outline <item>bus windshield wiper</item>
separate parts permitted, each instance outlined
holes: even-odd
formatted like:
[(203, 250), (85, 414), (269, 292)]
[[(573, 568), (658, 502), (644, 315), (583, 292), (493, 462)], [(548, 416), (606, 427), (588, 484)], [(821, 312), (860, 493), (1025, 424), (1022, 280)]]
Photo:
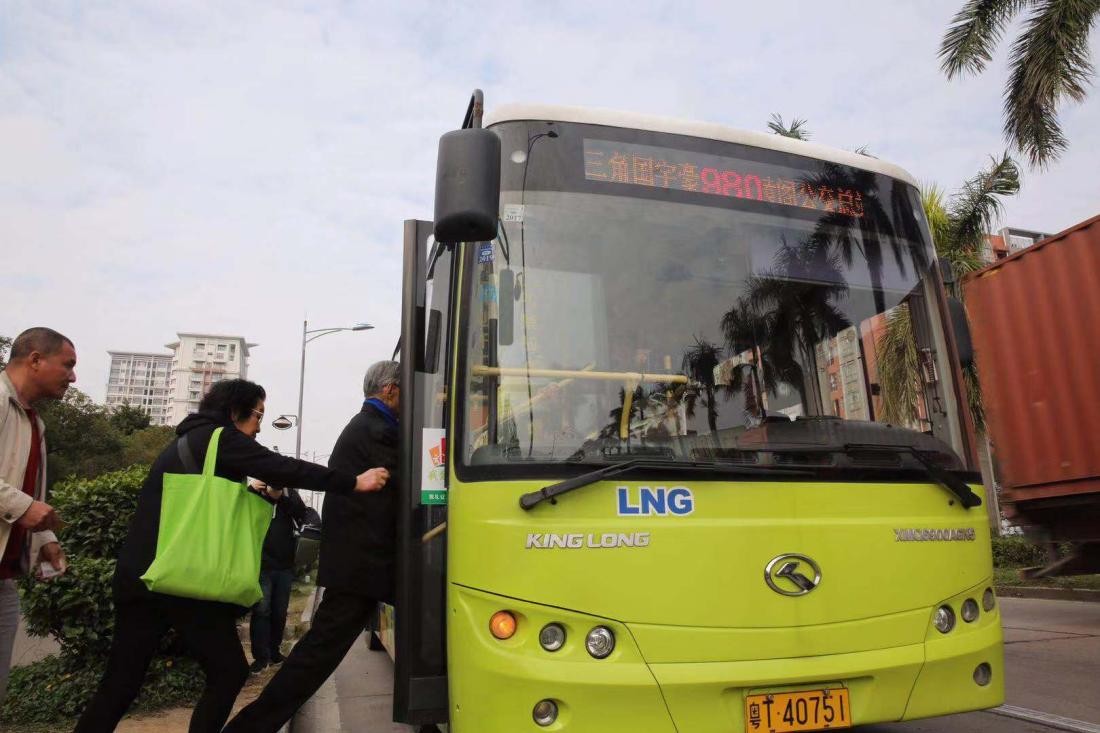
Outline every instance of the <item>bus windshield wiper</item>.
[(925, 469), (928, 476), (935, 482), (955, 496), (964, 508), (968, 509), (982, 505), (982, 499), (972, 491), (969, 485), (955, 474), (942, 468), (916, 447), (899, 444), (866, 444), (848, 443), (843, 446), (843, 452), (848, 453), (852, 451), (883, 451), (909, 454)]
[(655, 460), (649, 459), (632, 459), (599, 468), (522, 495), (519, 504), (525, 510), (529, 510), (546, 500), (556, 504), (556, 497), (574, 490), (637, 468), (644, 468), (666, 470), (713, 471), (747, 477), (762, 476), (811, 476), (811, 471), (792, 469), (775, 469), (727, 465), (720, 462), (696, 461)]

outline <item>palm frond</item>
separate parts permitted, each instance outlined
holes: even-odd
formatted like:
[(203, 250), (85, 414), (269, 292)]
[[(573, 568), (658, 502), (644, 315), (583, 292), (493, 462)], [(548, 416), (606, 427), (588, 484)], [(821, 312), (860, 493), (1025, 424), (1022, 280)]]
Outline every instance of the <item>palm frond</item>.
[(1066, 99), (1079, 102), (1085, 98), (1093, 68), (1090, 57), (1089, 42), (1090, 33), (1100, 11), (1100, 3), (1096, 0), (1044, 0), (1029, 19), (1013, 45), (1010, 58), (1011, 74), (1006, 86), (1004, 107), (1006, 136), (1019, 150), (1027, 155), (1032, 166), (1042, 168), (1054, 161), (1068, 146), (1057, 117), (1058, 104)]
[(807, 120), (803, 119), (794, 118), (789, 125), (785, 124), (781, 116), (777, 113), (773, 113), (767, 125), (768, 129), (774, 133), (786, 137), (805, 141), (810, 139), (811, 133), (805, 127)]
[(969, 0), (952, 20), (944, 36), (939, 53), (941, 68), (949, 79), (964, 73), (980, 73), (991, 59), (993, 50), (1002, 37), (1005, 27), (1012, 17), (1028, 4), (1028, 0)]
[(878, 375), (883, 403), (883, 416), (886, 421), (904, 426), (914, 425), (918, 419), (919, 380), (920, 368), (915, 339), (912, 330), (912, 323), (908, 304), (902, 304), (889, 313), (885, 331), (877, 346)]
[(990, 166), (965, 183), (962, 188), (952, 199), (948, 210), (951, 223), (949, 239), (950, 247), (968, 255), (979, 253), (984, 241), (985, 232), (990, 231), (1002, 211), (1001, 199), (1006, 196), (1015, 195), (1020, 189), (1019, 167), (1006, 151), (999, 160), (992, 156)]

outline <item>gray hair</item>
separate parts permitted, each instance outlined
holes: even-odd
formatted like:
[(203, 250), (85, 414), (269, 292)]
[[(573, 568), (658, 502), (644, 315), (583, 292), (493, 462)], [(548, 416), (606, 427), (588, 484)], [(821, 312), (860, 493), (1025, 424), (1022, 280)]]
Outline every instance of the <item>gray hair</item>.
[(363, 383), (363, 389), (365, 397), (370, 397), (380, 394), (387, 385), (400, 385), (400, 363), (393, 361), (380, 361), (371, 365), (366, 372)]

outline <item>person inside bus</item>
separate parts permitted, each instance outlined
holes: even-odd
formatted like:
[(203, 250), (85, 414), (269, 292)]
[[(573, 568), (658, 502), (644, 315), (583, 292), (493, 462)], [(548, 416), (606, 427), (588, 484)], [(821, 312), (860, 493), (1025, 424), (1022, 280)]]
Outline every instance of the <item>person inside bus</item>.
[(395, 475), (399, 454), (398, 414), (400, 399), (400, 365), (394, 361), (381, 361), (369, 366), (364, 379), (364, 403), (339, 436), (328, 464), (333, 469), (352, 472), (356, 466), (382, 466), (389, 470), (389, 480), (380, 492), (350, 496), (326, 495), (323, 510), (318, 582), (325, 590), (309, 631), (296, 645), (259, 697), (230, 721), (223, 733), (276, 733), (335, 670), (370, 621), (379, 602), (394, 602), (396, 531), (396, 500), (400, 493), (400, 477)]

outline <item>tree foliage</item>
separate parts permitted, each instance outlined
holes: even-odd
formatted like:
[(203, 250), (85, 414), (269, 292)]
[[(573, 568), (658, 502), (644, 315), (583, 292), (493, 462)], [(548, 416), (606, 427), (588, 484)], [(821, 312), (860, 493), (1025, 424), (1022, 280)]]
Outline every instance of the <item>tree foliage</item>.
[(950, 79), (968, 73), (979, 74), (984, 70), (1010, 21), (1024, 10), (1031, 10), (1011, 48), (1009, 78), (1004, 93), (1004, 129), (1007, 139), (1036, 166), (1045, 167), (1058, 158), (1068, 144), (1058, 119), (1058, 108), (1067, 101), (1079, 102), (1085, 99), (1093, 71), (1089, 48), (1090, 33), (1100, 14), (1100, 0), (967, 0), (947, 29), (940, 47), (941, 68)]
[(7, 367), (7, 359), (13, 340), (11, 337), (5, 336), (0, 336), (0, 371)]
[(113, 412), (91, 400), (87, 395), (71, 386), (62, 400), (43, 404), (39, 412), (46, 424), (46, 437), (48, 456), (49, 483), (51, 487), (66, 478), (90, 478), (134, 464), (150, 464), (171, 441), (174, 434), (172, 428), (148, 425), (150, 417), (141, 410), (127, 405)]
[(807, 121), (803, 119), (794, 118), (789, 125), (784, 122), (782, 117), (777, 113), (773, 113), (767, 125), (768, 129), (775, 134), (786, 137), (799, 140), (807, 141), (811, 138), (811, 133), (806, 127)]
[(123, 435), (130, 435), (135, 432), (150, 426), (150, 415), (139, 407), (124, 403), (110, 412), (109, 418), (113, 427)]

